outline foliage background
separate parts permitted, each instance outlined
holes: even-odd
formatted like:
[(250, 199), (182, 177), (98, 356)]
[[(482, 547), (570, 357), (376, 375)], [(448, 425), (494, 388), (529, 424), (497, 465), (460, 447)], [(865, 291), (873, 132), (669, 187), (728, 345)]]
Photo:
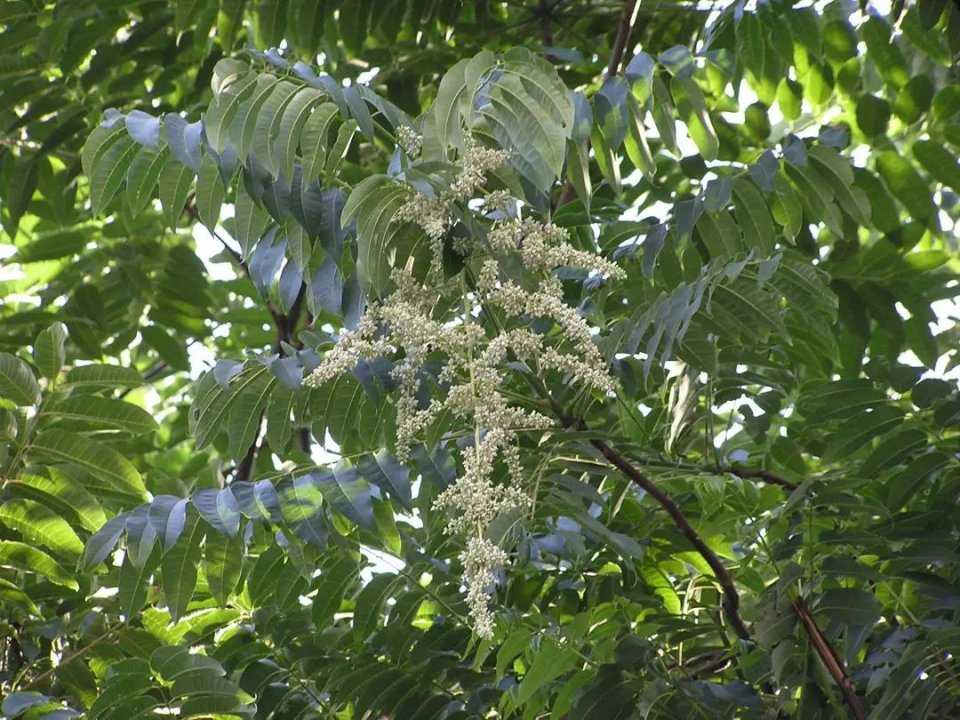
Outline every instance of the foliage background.
[[(201, 1), (45, 3), (25, 0), (0, 5), (0, 220), (3, 230), (0, 320), (0, 622), (2, 711), (9, 717), (184, 715), (395, 717), (950, 717), (958, 708), (957, 431), (956, 345), (956, 193), (960, 186), (959, 11), (946, 1), (878, 9), (838, 2), (812, 8), (782, 3), (727, 7), (664, 2), (604, 3)], [(383, 244), (400, 242), (375, 221), (385, 197), (373, 195), (354, 226), (339, 221), (353, 190), (381, 172), (405, 182), (443, 182), (395, 154), (395, 129), (425, 112), (429, 123), (457, 106), (440, 76), (465, 58), (518, 46), (540, 53), (554, 69), (522, 62), (525, 82), (561, 80), (572, 91), (573, 125), (557, 122), (542, 94), (510, 100), (490, 141), (518, 150), (510, 173), (496, 180), (526, 197), (530, 211), (568, 228), (577, 243), (621, 262), (629, 279), (616, 285), (565, 276), (566, 297), (596, 326), (619, 385), (615, 397), (589, 396), (554, 376), (541, 379), (563, 429), (528, 439), (525, 457), (538, 494), (534, 514), (504, 538), (515, 558), (498, 591), (499, 623), (495, 641), (477, 643), (465, 621), (457, 542), (445, 535), (431, 499), (457, 475), (457, 427), (437, 425), (407, 468), (394, 462), (388, 365), (366, 364), (331, 387), (305, 392), (300, 377), (381, 288)], [(233, 112), (250, 120), (252, 153), (266, 168), (232, 162), (219, 139), (242, 139), (244, 124), (216, 127), (219, 81), (246, 65), (290, 83)], [(518, 370), (510, 387), (520, 405), (538, 407), (536, 387)], [(437, 141), (443, 161), (456, 143), (456, 115)], [(730, 591), (737, 595), (744, 631), (731, 624)], [(300, 166), (299, 193), (276, 170)]]

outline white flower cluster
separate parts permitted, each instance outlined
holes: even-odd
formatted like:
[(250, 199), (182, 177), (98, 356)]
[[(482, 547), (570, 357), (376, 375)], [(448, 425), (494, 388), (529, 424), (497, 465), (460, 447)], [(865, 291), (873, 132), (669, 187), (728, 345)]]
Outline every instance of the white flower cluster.
[(400, 125), (397, 129), (397, 141), (400, 146), (409, 156), (414, 157), (419, 156), (422, 145), (422, 136), (412, 128), (406, 125)]
[[(464, 276), (447, 281), (436, 271), (441, 265), (443, 235), (452, 222), (454, 204), (471, 198), (485, 182), (485, 174), (506, 160), (505, 152), (487, 148), (468, 137), (460, 172), (448, 191), (430, 199), (418, 194), (405, 207), (399, 219), (417, 223), (431, 240), (433, 268), (426, 282), (419, 282), (404, 270), (393, 271), (394, 291), (381, 302), (371, 305), (356, 331), (346, 332), (304, 383), (315, 388), (352, 368), (361, 359), (399, 355), (392, 377), (398, 382), (396, 456), (405, 463), (411, 447), (441, 415), (451, 415), (473, 430), (473, 444), (463, 451), (461, 473), (456, 482), (439, 495), (434, 506), (449, 513), (446, 533), (465, 535), (466, 545), (460, 556), (467, 590), (466, 598), (475, 633), (484, 638), (493, 637), (491, 594), (496, 569), (508, 561), (507, 553), (488, 535), (497, 517), (522, 514), (531, 504), (518, 444), (518, 432), (548, 429), (554, 422), (542, 414), (511, 405), (502, 387), (508, 376), (507, 360), (525, 360), (540, 372), (552, 370), (566, 374), (570, 380), (607, 392), (613, 384), (586, 321), (563, 300), (561, 282), (552, 275), (557, 268), (575, 266), (615, 279), (623, 276), (619, 267), (593, 254), (575, 249), (569, 243), (566, 231), (552, 224), (512, 219), (495, 222), (489, 232), (487, 244), (477, 241), (464, 246), (481, 268), (473, 290), (468, 292)], [(427, 358), (444, 360), (438, 380), (448, 390), (424, 403), (419, 398)], [(530, 276), (528, 290), (503, 276), (499, 260), (517, 255)], [(531, 317), (550, 319), (562, 330), (559, 342), (532, 331), (524, 320)], [(487, 328), (474, 317), (477, 309), (495, 309), (505, 315), (509, 328)], [(486, 210), (517, 203), (507, 193), (495, 192), (486, 197)], [(498, 466), (506, 469), (506, 482), (496, 482)]]
[(495, 582), (494, 570), (506, 564), (508, 558), (506, 552), (495, 543), (484, 537), (472, 536), (467, 539), (466, 548), (460, 553), (459, 558), (464, 568), (465, 577), (469, 578), (466, 599), (471, 615), (475, 631), (479, 637), (488, 639), (493, 637), (494, 618), (489, 599), (489, 589)]
[(420, 226), (429, 240), (433, 259), (432, 270), (437, 276), (442, 268), (442, 242), (453, 221), (452, 206), (457, 202), (463, 202), (473, 196), (486, 180), (487, 174), (504, 163), (510, 156), (507, 151), (489, 148), (467, 135), (464, 142), (464, 152), (458, 162), (459, 172), (447, 191), (432, 197), (417, 193), (395, 214), (396, 221), (409, 222)]

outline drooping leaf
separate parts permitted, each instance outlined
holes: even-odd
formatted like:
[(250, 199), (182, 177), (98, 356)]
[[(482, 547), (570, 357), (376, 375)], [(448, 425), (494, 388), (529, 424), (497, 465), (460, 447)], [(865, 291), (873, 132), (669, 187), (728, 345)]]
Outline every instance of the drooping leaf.
[(188, 512), (183, 533), (173, 547), (168, 549), (161, 562), (162, 586), (168, 610), (172, 619), (176, 621), (184, 614), (193, 596), (197, 579), (197, 571), (201, 555), (201, 542), (205, 532), (198, 515), (192, 512)]
[(35, 405), (40, 400), (40, 388), (32, 372), (27, 364), (15, 356), (5, 352), (0, 352), (0, 397), (9, 400), (19, 406)]
[(87, 471), (99, 482), (108, 486), (119, 492), (145, 498), (146, 492), (140, 473), (125, 457), (115, 450), (101, 443), (69, 431), (53, 429), (44, 432), (34, 441), (33, 448), (35, 452), (58, 462), (69, 462)]

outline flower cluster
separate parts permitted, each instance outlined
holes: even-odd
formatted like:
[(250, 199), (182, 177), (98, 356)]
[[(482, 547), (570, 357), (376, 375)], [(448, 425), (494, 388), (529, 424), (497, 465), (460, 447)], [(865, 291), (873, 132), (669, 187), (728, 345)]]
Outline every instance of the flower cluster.
[[(507, 153), (485, 147), (467, 136), (459, 174), (447, 190), (432, 197), (416, 194), (395, 220), (416, 223), (431, 241), (432, 269), (426, 282), (419, 282), (404, 270), (393, 270), (394, 292), (370, 306), (356, 331), (342, 333), (339, 342), (305, 380), (307, 386), (317, 387), (353, 367), (359, 360), (387, 356), (399, 357), (392, 374), (397, 384), (397, 457), (406, 462), (411, 447), (441, 415), (452, 416), (473, 430), (473, 442), (462, 451), (461, 472), (456, 482), (438, 496), (434, 506), (448, 512), (447, 533), (465, 536), (465, 547), (460, 556), (467, 588), (466, 599), (475, 632), (482, 637), (493, 636), (492, 590), (496, 569), (508, 561), (507, 553), (490, 536), (490, 527), (498, 517), (523, 514), (531, 504), (518, 442), (518, 433), (551, 428), (555, 422), (541, 413), (511, 405), (503, 388), (509, 376), (508, 361), (524, 361), (539, 372), (560, 371), (571, 380), (601, 391), (611, 390), (612, 381), (586, 321), (564, 301), (561, 284), (553, 271), (572, 265), (609, 278), (623, 277), (620, 268), (594, 254), (571, 247), (566, 231), (552, 224), (514, 218), (517, 201), (501, 190), (485, 197), (485, 211), (500, 211), (502, 218), (491, 225), (485, 243), (481, 237), (460, 245), (472, 267), (479, 271), (471, 287), (465, 274), (448, 281), (437, 270), (441, 263), (443, 237), (452, 223), (456, 203), (464, 203), (484, 185), (487, 173), (505, 160)], [(420, 392), (428, 358), (444, 360), (437, 384), (447, 389), (423, 403)], [(525, 272), (524, 286), (507, 278), (500, 264), (509, 257), (519, 258)], [(562, 331), (558, 341), (531, 330), (529, 318), (549, 319)], [(486, 325), (477, 319), (494, 310), (502, 320)]]
[(433, 262), (432, 269), (434, 275), (438, 275), (442, 266), (442, 246), (443, 240), (452, 223), (453, 217), (452, 209), (455, 203), (467, 201), (485, 183), (487, 174), (501, 165), (509, 158), (509, 153), (503, 150), (488, 148), (468, 135), (464, 139), (464, 150), (458, 163), (459, 171), (449, 188), (442, 193), (432, 196), (416, 193), (398, 212), (394, 218), (398, 221), (409, 222), (420, 226), (430, 241)]

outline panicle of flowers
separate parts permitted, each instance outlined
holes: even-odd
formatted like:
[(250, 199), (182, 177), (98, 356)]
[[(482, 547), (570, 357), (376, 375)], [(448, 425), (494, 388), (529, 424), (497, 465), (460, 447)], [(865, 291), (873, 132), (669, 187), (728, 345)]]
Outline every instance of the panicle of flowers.
[[(399, 355), (391, 375), (397, 384), (397, 458), (405, 463), (411, 447), (443, 412), (473, 428), (473, 442), (462, 452), (460, 477), (436, 498), (435, 507), (448, 512), (447, 533), (465, 536), (465, 546), (460, 556), (467, 588), (466, 600), (475, 632), (486, 639), (493, 636), (492, 592), (496, 570), (508, 561), (507, 553), (488, 535), (496, 518), (519, 516), (531, 505), (517, 437), (521, 432), (551, 428), (554, 421), (540, 413), (511, 405), (502, 389), (508, 375), (507, 360), (529, 361), (541, 371), (556, 370), (573, 380), (606, 392), (613, 384), (586, 320), (564, 300), (561, 282), (553, 274), (558, 268), (572, 266), (615, 279), (624, 276), (619, 267), (595, 254), (573, 248), (566, 230), (552, 224), (514, 218), (517, 201), (504, 191), (495, 191), (484, 197), (484, 209), (509, 217), (493, 223), (486, 242), (465, 241), (459, 249), (481, 263), (472, 292), (458, 279), (444, 280), (441, 270), (444, 237), (453, 222), (454, 204), (468, 200), (481, 188), (488, 173), (508, 159), (507, 152), (485, 147), (467, 134), (459, 172), (448, 189), (432, 197), (417, 193), (403, 206), (396, 220), (416, 223), (431, 243), (432, 265), (426, 281), (417, 281), (407, 270), (393, 270), (394, 291), (382, 301), (372, 304), (356, 330), (345, 334), (304, 382), (314, 388), (349, 370), (361, 359)], [(479, 308), (497, 308), (511, 321), (534, 317), (550, 319), (562, 330), (560, 344), (530, 329), (524, 321), (492, 332), (473, 317)], [(444, 360), (436, 381), (447, 390), (424, 401), (420, 393), (428, 358)], [(529, 277), (523, 286), (504, 276), (498, 258), (518, 255)], [(451, 312), (438, 311), (453, 293), (462, 297), (458, 308)], [(409, 150), (417, 143), (402, 128), (397, 135)], [(497, 481), (498, 468), (505, 470), (506, 481)]]
[(489, 589), (495, 581), (495, 570), (507, 563), (508, 557), (504, 550), (488, 538), (477, 536), (468, 537), (465, 549), (460, 553), (459, 558), (464, 568), (464, 573), (468, 580), (466, 601), (470, 611), (474, 629), (478, 636), (484, 638), (492, 638), (494, 629), (494, 617), (489, 598)]

